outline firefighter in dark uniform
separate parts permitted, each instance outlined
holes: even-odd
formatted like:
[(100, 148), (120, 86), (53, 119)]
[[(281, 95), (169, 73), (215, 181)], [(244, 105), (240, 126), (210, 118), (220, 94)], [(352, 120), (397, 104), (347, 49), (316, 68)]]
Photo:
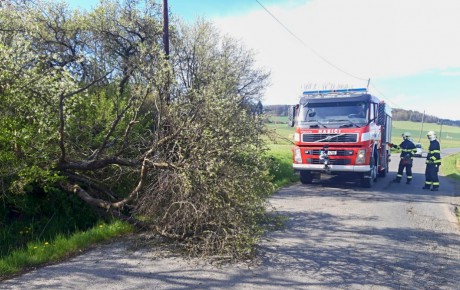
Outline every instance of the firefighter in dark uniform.
[(441, 164), (440, 145), (437, 139), (434, 131), (428, 131), (427, 136), (430, 141), (427, 157), (426, 163), (425, 178), (425, 184), (423, 188), (427, 190), (431, 189), (433, 191), (439, 191), (439, 182), (438, 175), (439, 167)]
[(416, 147), (414, 143), (409, 139), (411, 135), (409, 131), (402, 134), (403, 141), (400, 145), (396, 145), (389, 142), (390, 147), (397, 149), (401, 149), (400, 159), (398, 171), (396, 178), (393, 181), (399, 184), (403, 176), (404, 169), (406, 169), (406, 173), (407, 179), (406, 184), (410, 184), (413, 178), (412, 173), (412, 166), (413, 156), (416, 151)]

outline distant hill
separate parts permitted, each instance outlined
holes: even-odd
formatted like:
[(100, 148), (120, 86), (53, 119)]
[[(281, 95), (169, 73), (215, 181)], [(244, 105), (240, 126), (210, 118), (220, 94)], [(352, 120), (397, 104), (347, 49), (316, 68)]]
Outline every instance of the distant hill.
[[(441, 123), (445, 125), (455, 126), (460, 127), (460, 120), (456, 120), (444, 119), (431, 115), (427, 115), (423, 116), (424, 114), (417, 111), (401, 109), (392, 109), (393, 120), (398, 121), (403, 121), (422, 122), (422, 119), (426, 123)], [(274, 116), (288, 116), (288, 109), (289, 105), (267, 105), (263, 107), (265, 113)]]

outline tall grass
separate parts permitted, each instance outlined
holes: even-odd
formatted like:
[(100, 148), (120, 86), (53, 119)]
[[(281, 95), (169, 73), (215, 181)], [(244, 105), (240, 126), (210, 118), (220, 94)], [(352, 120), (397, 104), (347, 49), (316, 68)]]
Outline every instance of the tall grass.
[(0, 206), (0, 259), (12, 251), (25, 247), (29, 242), (46, 239), (50, 240), (59, 234), (65, 234), (69, 235), (74, 232), (87, 230), (95, 225), (100, 218), (91, 208), (75, 195), (70, 195), (57, 189), (51, 188), (45, 190), (38, 187), (31, 186), (31, 190), (21, 195), (8, 193), (0, 196), (1, 201)]

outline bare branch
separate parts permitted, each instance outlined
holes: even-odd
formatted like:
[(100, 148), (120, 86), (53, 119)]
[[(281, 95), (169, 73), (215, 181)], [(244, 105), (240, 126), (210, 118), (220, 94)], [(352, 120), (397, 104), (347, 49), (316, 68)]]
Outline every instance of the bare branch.
[(140, 162), (131, 160), (123, 159), (116, 157), (106, 158), (108, 159), (90, 161), (72, 162), (70, 161), (57, 163), (57, 169), (62, 170), (79, 170), (84, 171), (101, 169), (106, 167), (110, 165), (118, 165), (132, 167), (136, 167), (140, 165)]
[(67, 190), (75, 194), (87, 203), (93, 206), (104, 209), (109, 210), (116, 207), (112, 206), (113, 204), (105, 200), (92, 197), (90, 194), (83, 189), (77, 184), (67, 184), (62, 186)]
[(139, 111), (141, 108), (150, 92), (150, 88), (147, 88), (147, 89), (140, 103), (136, 109), (134, 115), (128, 125), (125, 130), (125, 133), (123, 139), (123, 146), (122, 150), (126, 148), (126, 146), (128, 143), (128, 136), (133, 126), (137, 121), (137, 119)]
[(63, 172), (62, 174), (67, 177), (70, 181), (75, 182), (77, 182), (81, 184), (84, 184), (89, 187), (94, 189), (96, 191), (104, 194), (113, 200), (117, 199), (116, 198), (113, 192), (112, 193), (109, 189), (105, 188), (104, 184), (103, 184), (88, 177), (80, 174), (75, 174), (67, 172)]
[(107, 77), (107, 76), (113, 72), (113, 70), (111, 70), (111, 71), (107, 73), (103, 76), (99, 78), (94, 80), (88, 84), (79, 89), (72, 92), (68, 93), (63, 96), (64, 99), (74, 95), (82, 92), (86, 90), (98, 82), (102, 80)]

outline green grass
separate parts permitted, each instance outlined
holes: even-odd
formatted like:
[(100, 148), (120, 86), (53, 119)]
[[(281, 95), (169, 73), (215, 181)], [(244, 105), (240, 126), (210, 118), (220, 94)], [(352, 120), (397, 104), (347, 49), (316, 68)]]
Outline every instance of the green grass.
[(29, 268), (51, 262), (55, 262), (63, 259), (89, 247), (89, 246), (102, 241), (109, 240), (127, 233), (132, 232), (132, 227), (128, 224), (120, 221), (116, 221), (110, 224), (101, 224), (87, 231), (74, 233), (71, 237), (66, 237), (59, 235), (51, 241), (44, 241), (28, 243), (26, 248), (13, 251), (8, 255), (0, 259), (0, 280), (19, 273)]
[(269, 155), (273, 161), (270, 173), (273, 177), (273, 181), (272, 181), (276, 188), (291, 184), (299, 180), (298, 176), (294, 174), (292, 166), (292, 153), (291, 151), (292, 145), (282, 144), (270, 144), (269, 147), (270, 148)]
[[(270, 133), (269, 134), (269, 144), (278, 145), (291, 145), (291, 147), (289, 147), (289, 151), (292, 146), (293, 142), (294, 132), (294, 128), (288, 126), (286, 117), (284, 117), (285, 119), (285, 123), (271, 123), (267, 124), (267, 127)], [(277, 149), (281, 149), (279, 148), (274, 148)]]
[[(460, 181), (460, 154), (454, 154), (449, 156), (442, 159), (442, 164), (440, 168), (443, 175), (458, 181)], [(460, 209), (458, 206), (456, 209), (456, 213), (459, 221), (460, 223)]]
[(460, 127), (442, 125), (442, 133), (441, 130), (441, 126), (437, 124), (433, 123), (424, 123), (422, 131), (422, 123), (413, 122), (405, 121), (393, 121), (392, 140), (393, 143), (396, 143), (401, 140), (402, 142), (401, 134), (407, 131), (411, 132), (414, 142), (420, 142), (425, 149), (428, 149), (429, 142), (426, 137), (426, 133), (431, 130), (435, 131), (441, 144), (441, 148), (456, 148), (460, 147)]
[(273, 123), (268, 123), (267, 126), (269, 133), (267, 138), (267, 142), (270, 150), (269, 154), (274, 161), (270, 172), (273, 177), (273, 182), (276, 188), (277, 188), (291, 184), (299, 180), (298, 175), (295, 175), (292, 166), (292, 153), (294, 129), (287, 125), (287, 117), (271, 117), (270, 120), (273, 118)]
[(460, 181), (460, 154), (454, 154), (449, 156), (442, 159), (442, 164), (440, 168), (442, 173), (446, 176), (453, 179)]

